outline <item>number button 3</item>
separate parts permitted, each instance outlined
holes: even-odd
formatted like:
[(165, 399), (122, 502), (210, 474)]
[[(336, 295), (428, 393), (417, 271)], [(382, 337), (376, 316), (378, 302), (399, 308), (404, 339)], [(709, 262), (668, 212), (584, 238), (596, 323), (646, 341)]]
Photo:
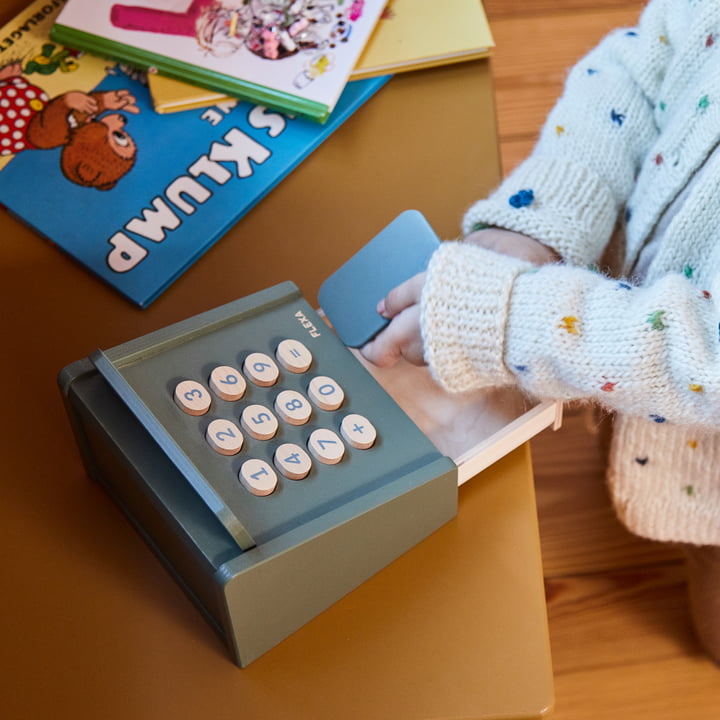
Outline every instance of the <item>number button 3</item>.
[(185, 412), (190, 415), (197, 416), (205, 414), (209, 410), (211, 403), (211, 397), (209, 393), (200, 383), (190, 380), (180, 381), (175, 388), (174, 395), (174, 399), (177, 405)]

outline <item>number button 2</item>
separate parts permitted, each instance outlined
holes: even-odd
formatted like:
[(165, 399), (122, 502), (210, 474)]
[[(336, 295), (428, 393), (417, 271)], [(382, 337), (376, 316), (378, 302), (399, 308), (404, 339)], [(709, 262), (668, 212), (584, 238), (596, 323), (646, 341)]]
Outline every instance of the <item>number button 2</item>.
[(209, 445), (220, 454), (229, 456), (237, 454), (241, 450), (243, 443), (243, 437), (242, 433), (236, 424), (229, 420), (217, 419), (211, 422), (206, 431), (206, 438)]

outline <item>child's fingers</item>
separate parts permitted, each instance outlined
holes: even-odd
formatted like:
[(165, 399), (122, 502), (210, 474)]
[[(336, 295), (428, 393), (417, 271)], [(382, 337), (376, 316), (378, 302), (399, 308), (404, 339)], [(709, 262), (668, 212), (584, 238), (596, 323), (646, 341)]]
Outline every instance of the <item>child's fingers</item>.
[(399, 285), (389, 292), (387, 296), (378, 303), (378, 312), (385, 318), (391, 319), (404, 310), (409, 307), (420, 302), (420, 298), (425, 279), (425, 273), (419, 273), (410, 279)]
[(360, 351), (364, 358), (378, 367), (390, 367), (402, 358), (414, 364), (419, 365), (424, 363), (423, 347), (420, 329), (420, 306), (416, 304), (405, 310), (393, 319), (391, 323), (372, 340), (362, 347)]

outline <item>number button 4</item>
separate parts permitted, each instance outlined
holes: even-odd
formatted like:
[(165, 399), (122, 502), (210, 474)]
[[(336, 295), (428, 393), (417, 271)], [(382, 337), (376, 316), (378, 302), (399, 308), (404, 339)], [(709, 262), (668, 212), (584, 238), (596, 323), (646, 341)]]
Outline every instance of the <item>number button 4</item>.
[(285, 477), (294, 480), (300, 480), (306, 477), (312, 468), (312, 461), (307, 452), (297, 445), (292, 443), (284, 443), (277, 448), (274, 457), (274, 461), (276, 466)]

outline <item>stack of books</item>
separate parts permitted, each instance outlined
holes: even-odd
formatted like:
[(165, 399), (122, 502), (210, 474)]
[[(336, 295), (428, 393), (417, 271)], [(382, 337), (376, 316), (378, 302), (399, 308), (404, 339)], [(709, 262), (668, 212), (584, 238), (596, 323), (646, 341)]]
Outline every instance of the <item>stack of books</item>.
[(493, 43), (480, 0), (264, 0), (136, 0), (136, 5), (104, 0), (70, 0), (54, 3), (37, 0), (0, 31), (0, 37), (15, 38), (10, 58), (0, 70), (0, 203), (141, 307), (149, 304), (342, 123), (388, 81), (390, 74), (486, 56)]

